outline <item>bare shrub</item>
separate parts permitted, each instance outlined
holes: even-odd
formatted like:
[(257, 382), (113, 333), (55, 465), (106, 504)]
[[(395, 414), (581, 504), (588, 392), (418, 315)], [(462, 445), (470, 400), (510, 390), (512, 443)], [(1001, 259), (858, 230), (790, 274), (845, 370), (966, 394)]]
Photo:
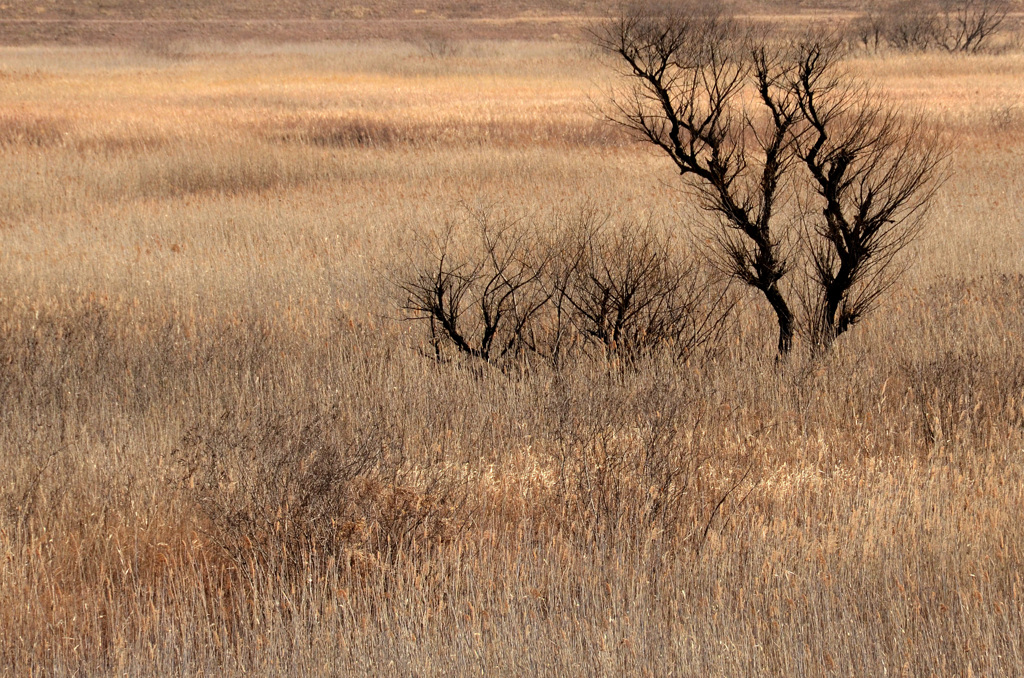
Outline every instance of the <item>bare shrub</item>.
[(886, 46), (901, 51), (921, 51), (929, 49), (941, 49), (949, 52), (976, 53), (990, 46), (994, 37), (1004, 28), (1010, 8), (1009, 0), (941, 0), (935, 2), (912, 0), (897, 0), (879, 8), (873, 8), (853, 21), (850, 28), (851, 33), (862, 46), (874, 50)]
[(458, 506), (450, 505), (457, 480), (451, 476), (416, 483), (404, 458), (401, 435), (380, 411), (354, 420), (337, 407), (309, 410), (270, 410), (224, 415), (216, 422), (202, 422), (188, 430), (173, 453), (175, 463), (172, 481), (199, 507), (209, 522), (209, 536), (239, 563), (255, 562), (295, 570), (303, 565), (301, 558), (312, 553), (345, 553), (355, 558), (409, 548), (413, 540), (429, 541), (446, 536)]
[[(447, 348), (487, 362), (502, 360), (527, 349), (526, 339), (531, 323), (551, 297), (541, 284), (541, 278), (549, 260), (547, 255), (533, 251), (528, 233), (520, 221), (478, 212), (468, 234), (461, 232), (456, 224), (449, 224), (433, 242), (429, 254), (413, 271), (399, 276), (398, 285), (404, 297), (401, 307), (410, 319), (427, 321), (435, 357), (440, 359)], [(464, 238), (469, 245), (458, 246)]]
[(629, 221), (615, 225), (586, 208), (562, 224), (550, 238), (520, 222), (479, 214), (467, 237), (450, 223), (434, 241), (424, 263), (398, 279), (402, 308), (410, 319), (427, 321), (434, 357), (441, 359), (450, 350), (491, 363), (527, 354), (538, 356), (557, 365), (583, 346), (596, 346), (603, 357), (630, 362), (663, 350), (678, 358), (687, 358), (699, 349), (710, 349), (721, 333), (731, 309), (725, 286), (674, 247), (673, 239), (648, 223)]
[(938, 18), (934, 6), (914, 0), (900, 0), (891, 4), (884, 10), (886, 38), (890, 46), (901, 51), (922, 51), (934, 46), (939, 28)]
[(417, 38), (412, 41), (428, 58), (440, 60), (455, 58), (463, 52), (463, 43), (455, 38), (447, 31), (441, 28), (436, 27), (423, 29)]
[[(742, 36), (731, 22), (721, 17), (651, 12), (641, 9), (612, 21), (595, 36), (597, 45), (613, 56), (622, 70), (624, 87), (612, 95), (611, 118), (668, 155), (710, 219), (712, 231), (706, 253), (725, 272), (759, 292), (772, 309), (778, 325), (778, 354), (788, 354), (800, 322), (818, 345), (827, 346), (861, 318), (893, 278), (895, 257), (918, 232), (917, 218), (933, 193), (941, 158), (934, 135), (915, 122), (904, 123), (878, 95), (855, 83), (841, 68), (841, 47), (833, 38), (811, 38), (786, 44), (758, 35)], [(798, 284), (809, 285), (804, 304), (810, 315), (801, 319), (794, 310), (792, 288), (786, 284), (805, 257), (813, 261), (812, 274)], [(831, 309), (850, 304), (858, 311), (837, 316)], [(814, 194), (812, 201), (795, 200)]]
[(599, 346), (606, 356), (631, 361), (659, 350), (667, 350), (676, 357), (686, 357), (699, 348), (712, 344), (719, 334), (731, 309), (726, 300), (726, 290), (698, 267), (697, 263), (676, 250), (672, 238), (649, 223), (630, 221), (614, 226), (592, 212), (583, 212), (569, 227), (563, 237), (556, 263), (560, 271), (560, 282), (555, 294), (564, 303), (569, 319), (580, 335)]
[[(597, 45), (621, 61), (626, 87), (613, 95), (612, 117), (638, 137), (658, 147), (671, 158), (704, 209), (721, 224), (716, 252), (721, 255), (719, 263), (733, 276), (762, 293), (776, 315), (779, 328), (778, 351), (783, 354), (791, 350), (795, 315), (778, 285), (790, 269), (784, 241), (773, 227), (780, 180), (792, 161), (790, 129), (798, 118), (795, 100), (785, 93), (777, 97), (779, 75), (767, 72), (768, 62), (755, 74), (751, 61), (742, 57), (743, 47), (735, 38), (734, 24), (717, 16), (694, 16), (673, 12), (659, 14), (639, 9), (608, 24), (603, 32), (596, 34)], [(770, 117), (764, 130), (753, 129), (755, 119), (745, 114), (741, 100), (744, 90), (755, 75), (760, 77), (759, 90)], [(756, 149), (745, 145), (750, 132)]]

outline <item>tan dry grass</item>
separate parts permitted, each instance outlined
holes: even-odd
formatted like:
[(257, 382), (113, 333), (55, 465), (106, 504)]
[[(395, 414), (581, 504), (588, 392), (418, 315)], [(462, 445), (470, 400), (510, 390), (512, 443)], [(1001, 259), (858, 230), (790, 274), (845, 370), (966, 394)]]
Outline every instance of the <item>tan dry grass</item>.
[[(316, 674), (361, 675), (1016, 675), (1021, 672), (1022, 454), (1024, 447), (1024, 237), (1018, 205), (1024, 190), (1022, 146), (1005, 128), (1001, 111), (1020, 101), (1023, 63), (1016, 55), (971, 60), (932, 56), (860, 60), (853, 67), (956, 133), (952, 177), (937, 200), (910, 275), (881, 312), (849, 335), (827, 360), (774, 367), (756, 307), (741, 309), (741, 328), (716, 363), (680, 365), (658, 359), (625, 373), (583, 360), (559, 375), (540, 368), (511, 376), (427, 361), (418, 329), (397, 319), (385, 277), (410, 256), (407, 248), (464, 204), (496, 204), (541, 222), (586, 200), (612, 212), (677, 219), (689, 209), (662, 160), (598, 127), (587, 103), (607, 82), (598, 64), (564, 44), (477, 44), (441, 64), (401, 44), (203, 49), (184, 61), (110, 50), (10, 49), (0, 52), (6, 99), (0, 208), (0, 564), (0, 672), (16, 675)], [(359, 143), (359, 124), (378, 131), (382, 143)], [(307, 496), (321, 478), (332, 478), (331, 492)]]

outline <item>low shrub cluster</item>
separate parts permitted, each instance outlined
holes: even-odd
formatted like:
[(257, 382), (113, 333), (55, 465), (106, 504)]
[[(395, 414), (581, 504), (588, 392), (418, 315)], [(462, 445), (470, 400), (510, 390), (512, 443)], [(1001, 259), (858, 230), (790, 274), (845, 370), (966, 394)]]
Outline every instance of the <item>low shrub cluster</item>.
[(616, 222), (591, 210), (583, 210), (543, 233), (522, 220), (481, 211), (460, 223), (450, 223), (423, 248), (423, 255), (397, 277), (401, 306), (408, 318), (426, 321), (434, 356), (441, 361), (456, 353), (496, 364), (522, 358), (538, 358), (558, 365), (574, 355), (587, 354), (630, 363), (663, 350), (682, 360), (701, 350), (710, 350), (726, 323), (731, 306), (728, 284), (689, 254), (655, 224), (638, 221)]

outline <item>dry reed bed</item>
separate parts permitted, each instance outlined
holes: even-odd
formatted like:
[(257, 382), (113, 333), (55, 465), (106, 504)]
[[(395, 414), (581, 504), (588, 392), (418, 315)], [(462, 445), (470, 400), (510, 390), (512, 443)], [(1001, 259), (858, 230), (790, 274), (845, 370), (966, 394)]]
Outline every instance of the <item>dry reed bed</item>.
[(465, 203), (499, 205), (542, 224), (586, 201), (618, 214), (646, 213), (663, 221), (690, 213), (662, 162), (595, 123), (586, 102), (606, 76), (584, 53), (566, 46), (478, 44), (439, 64), (402, 45), (317, 46), (201, 54), (186, 62), (106, 51), (6, 50), (0, 57), (10, 106), (0, 121), (5, 173), (0, 189), (0, 447), (6, 472), (0, 481), (0, 672), (72, 674), (606, 675), (1016, 675), (1023, 663), (1021, 587), (1024, 303), (1021, 148), (1007, 137), (1000, 116), (1021, 98), (1019, 54), (973, 61), (926, 56), (854, 63), (960, 136), (950, 181), (936, 202), (930, 234), (915, 247), (913, 271), (882, 312), (844, 340), (830, 358), (775, 367), (766, 352), (771, 334), (744, 301), (736, 333), (715, 362), (682, 365), (658, 358), (626, 371), (584, 359), (557, 374), (541, 366), (509, 373), (425, 359), (419, 329), (397, 319), (386, 278), (414, 255), (407, 250)]

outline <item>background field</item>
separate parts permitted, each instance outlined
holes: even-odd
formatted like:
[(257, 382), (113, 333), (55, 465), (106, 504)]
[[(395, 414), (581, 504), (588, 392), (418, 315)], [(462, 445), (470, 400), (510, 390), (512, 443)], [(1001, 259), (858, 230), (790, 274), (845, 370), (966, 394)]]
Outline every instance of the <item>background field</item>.
[(0, 465), (0, 673), (67, 675), (852, 675), (1019, 675), (1024, 664), (1024, 604), (1021, 597), (1024, 491), (1024, 223), (1024, 56), (881, 55), (855, 58), (850, 67), (942, 129), (952, 153), (950, 179), (937, 197), (924, 236), (909, 254), (910, 272), (882, 308), (823, 359), (776, 366), (756, 298), (742, 299), (732, 339), (715, 361), (681, 364), (655, 358), (630, 371), (583, 359), (558, 373), (540, 367), (511, 374), (428, 360), (421, 328), (399, 319), (392, 284), (429, 234), (452, 216), (481, 206), (523, 217), (539, 230), (586, 204), (619, 216), (647, 215), (686, 235), (694, 214), (665, 161), (606, 126), (595, 113), (611, 75), (589, 50), (568, 41), (464, 41), (445, 59), (415, 41), (294, 44), (162, 42), (87, 47), (29, 46), (0, 49)]
[[(527, 0), (466, 2), (461, 0), (339, 0), (284, 0), (270, 4), (261, 0), (45, 0), (7, 0), (0, 4), (0, 40), (5, 44), (34, 44), (42, 42), (61, 44), (141, 44), (193, 40), (319, 41), (341, 39), (401, 39), (441, 33), (463, 39), (542, 39), (574, 40), (580, 25), (611, 14), (623, 4), (617, 0)], [(825, 0), (811, 3), (792, 0), (753, 0), (728, 3), (729, 7), (745, 15), (784, 20), (833, 22), (862, 9), (865, 3), (854, 0)]]

